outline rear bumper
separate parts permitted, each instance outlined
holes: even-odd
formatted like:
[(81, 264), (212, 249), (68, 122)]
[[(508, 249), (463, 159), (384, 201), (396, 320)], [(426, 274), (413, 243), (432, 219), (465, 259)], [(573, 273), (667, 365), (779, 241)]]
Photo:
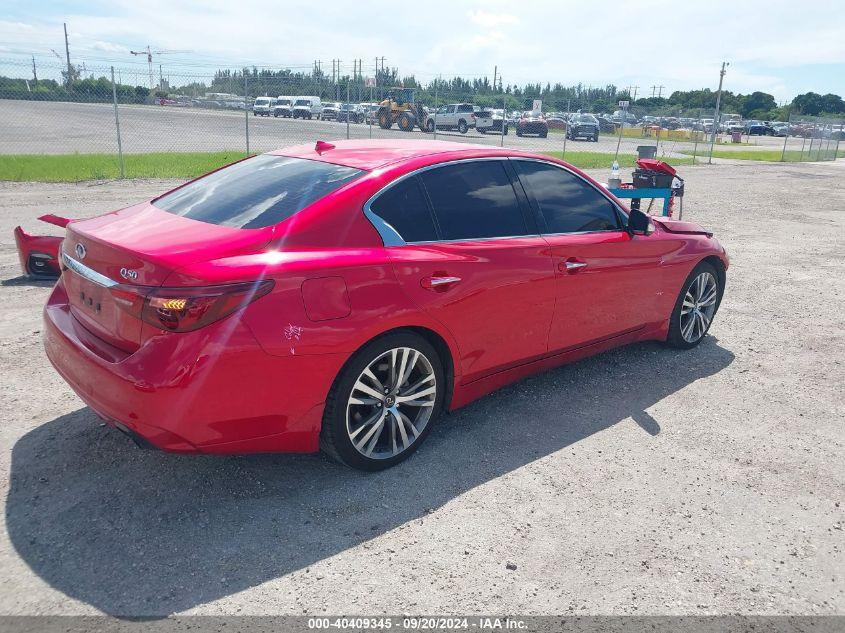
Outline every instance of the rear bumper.
[(28, 234), (19, 226), (14, 228), (14, 235), (21, 267), (24, 274), (35, 277), (55, 277), (59, 275), (58, 250), (63, 238), (50, 236), (34, 236)]
[(58, 372), (89, 407), (111, 424), (161, 450), (188, 453), (314, 452), (318, 450), (323, 404), (334, 377), (345, 359), (333, 354), (276, 358), (263, 351), (237, 314), (192, 333), (155, 335), (131, 355), (112, 347), (86, 330), (71, 314), (61, 279), (45, 305), (43, 338), (47, 356)]

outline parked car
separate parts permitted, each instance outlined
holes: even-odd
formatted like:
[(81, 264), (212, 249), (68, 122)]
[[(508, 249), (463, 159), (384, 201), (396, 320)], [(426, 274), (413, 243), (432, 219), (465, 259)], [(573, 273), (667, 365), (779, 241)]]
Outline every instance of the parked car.
[(475, 113), (475, 126), (477, 131), (481, 133), (494, 132), (507, 135), (509, 126), (507, 122), (504, 118), (503, 110), (499, 109), (488, 109), (486, 110), (481, 110)]
[(363, 122), (365, 118), (365, 114), (358, 104), (344, 103), (339, 106), (336, 116), (336, 120), (339, 121), (346, 122), (347, 117), (351, 123), (359, 123)]
[(314, 118), (321, 119), (323, 110), (321, 101), (319, 97), (311, 96), (297, 96), (294, 100), (292, 111), (293, 118), (297, 118), (310, 119)]
[(592, 114), (582, 113), (576, 113), (571, 116), (569, 122), (566, 133), (567, 138), (574, 140), (579, 138), (583, 138), (598, 143), (600, 126), (598, 120)]
[(771, 124), (775, 137), (785, 137), (789, 136), (789, 131), (790, 127), (788, 123), (782, 122), (775, 122)]
[[(253, 116), (269, 116), (273, 111), (275, 103), (275, 99), (270, 97), (257, 97), (253, 104)], [(222, 107), (219, 102), (216, 107)]]
[(774, 129), (770, 126), (758, 120), (748, 120), (745, 125), (745, 133), (750, 136), (755, 135), (761, 136), (765, 135), (772, 136), (774, 135)]
[(550, 129), (567, 130), (568, 122), (566, 116), (561, 114), (550, 114), (545, 116), (544, 116), (547, 126)]
[(95, 218), (69, 222), (61, 248), (62, 273), (44, 308), (43, 340), (48, 359), (84, 402), (109, 424), (146, 446), (182, 453), (324, 452), (346, 465), (376, 471), (402, 461), (422, 444), (442, 410), (453, 410), (511, 381), (618, 345), (656, 339), (685, 350), (704, 340), (722, 298), (728, 257), (712, 234), (696, 224), (630, 211), (586, 174), (554, 158), (501, 149), (418, 141), (351, 141), (292, 147), (240, 161), (145, 202)]
[(276, 99), (276, 103), (273, 110), (274, 117), (283, 117), (288, 118), (292, 117), (293, 101), (291, 97), (280, 96)]
[(613, 121), (609, 118), (604, 116), (596, 116), (600, 128), (600, 132), (606, 132), (615, 133), (618, 129), (619, 126)]
[(543, 138), (547, 137), (548, 133), (548, 126), (544, 118), (538, 114), (530, 111), (525, 111), (517, 122), (516, 127), (516, 136), (523, 136), (529, 134), (535, 134)]
[(338, 111), (342, 105), (338, 102), (329, 102), (324, 104), (323, 103), (322, 111), (320, 117), (323, 120), (337, 120)]
[(380, 107), (378, 103), (365, 103), (360, 105), (364, 106), (363, 107), (365, 119), (365, 123), (372, 125), (377, 125), (378, 121), (377, 116), (379, 108)]
[(729, 120), (722, 122), (720, 128), (722, 133), (730, 134), (737, 131), (744, 132), (744, 126), (742, 121), (738, 119)]
[(465, 135), (469, 129), (475, 127), (476, 123), (475, 116), (475, 107), (471, 104), (461, 103), (445, 105), (439, 108), (433, 118), (436, 123), (437, 129), (448, 130), (456, 130)]

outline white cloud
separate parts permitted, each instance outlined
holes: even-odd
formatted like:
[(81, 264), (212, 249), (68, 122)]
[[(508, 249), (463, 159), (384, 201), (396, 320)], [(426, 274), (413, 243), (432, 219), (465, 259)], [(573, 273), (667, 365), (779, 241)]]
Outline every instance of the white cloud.
[(508, 25), (519, 24), (519, 17), (506, 13), (493, 13), (483, 10), (472, 10), (467, 12), (467, 17), (476, 25), (486, 28), (496, 28)]

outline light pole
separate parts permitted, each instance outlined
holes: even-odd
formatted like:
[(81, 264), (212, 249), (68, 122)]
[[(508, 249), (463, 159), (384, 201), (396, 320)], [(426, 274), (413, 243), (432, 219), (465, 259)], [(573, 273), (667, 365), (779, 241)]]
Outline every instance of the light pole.
[(712, 157), (720, 114), (720, 105), (723, 82), (724, 77), (726, 73), (726, 68), (729, 64), (729, 62), (722, 62), (722, 66), (720, 72), (720, 77), (713, 122), (713, 128), (711, 136), (710, 150), (708, 160), (708, 164), (712, 164)]

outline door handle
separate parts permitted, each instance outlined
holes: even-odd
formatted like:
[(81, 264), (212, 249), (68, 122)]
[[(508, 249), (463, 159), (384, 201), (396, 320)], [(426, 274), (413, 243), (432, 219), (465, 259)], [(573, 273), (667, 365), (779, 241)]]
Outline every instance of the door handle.
[(558, 270), (561, 272), (575, 273), (587, 266), (587, 262), (581, 262), (573, 260), (569, 260), (558, 263)]
[(447, 276), (432, 276), (424, 278), (420, 282), (422, 287), (429, 290), (444, 291), (454, 284), (455, 284), (461, 281), (461, 277), (451, 276)]

